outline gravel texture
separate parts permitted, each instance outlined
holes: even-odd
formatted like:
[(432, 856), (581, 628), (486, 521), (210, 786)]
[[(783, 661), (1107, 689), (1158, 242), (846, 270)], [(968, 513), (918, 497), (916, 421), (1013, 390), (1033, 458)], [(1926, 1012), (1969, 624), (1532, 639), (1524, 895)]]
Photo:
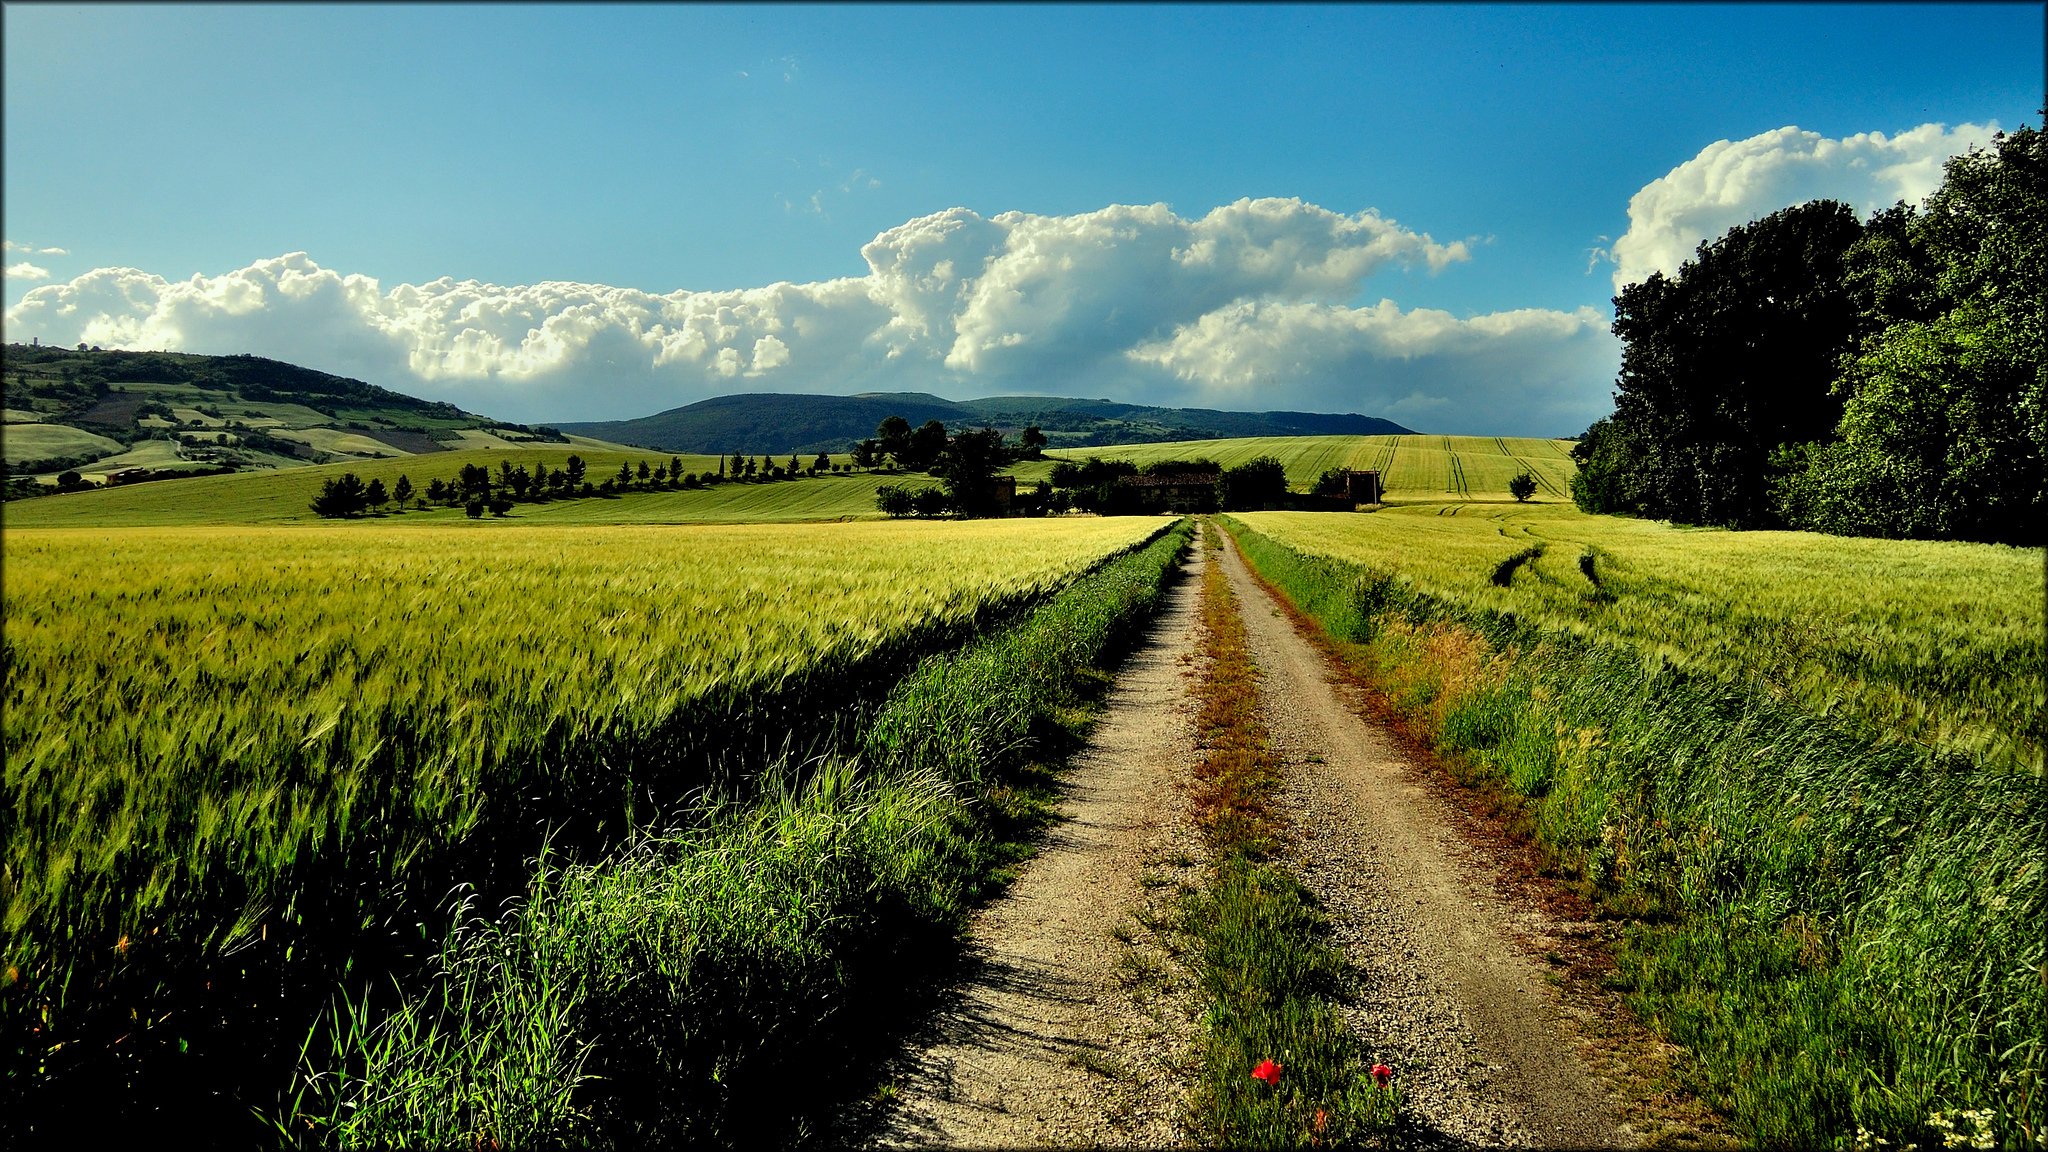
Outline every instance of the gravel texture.
[(1004, 897), (983, 910), (971, 925), (972, 975), (949, 994), (935, 1021), (907, 1050), (892, 1071), (896, 1098), (881, 1124), (880, 1144), (958, 1147), (1099, 1146), (1159, 1147), (1183, 1142), (1184, 1097), (1193, 1075), (1198, 1004), (1187, 967), (1175, 958), (1170, 906), (1177, 891), (1199, 881), (1202, 852), (1185, 790), (1196, 750), (1188, 685), (1199, 637), (1198, 596), (1203, 557), (1197, 549), (1144, 642), (1124, 662), (1086, 747), (1067, 768), (1060, 818)]

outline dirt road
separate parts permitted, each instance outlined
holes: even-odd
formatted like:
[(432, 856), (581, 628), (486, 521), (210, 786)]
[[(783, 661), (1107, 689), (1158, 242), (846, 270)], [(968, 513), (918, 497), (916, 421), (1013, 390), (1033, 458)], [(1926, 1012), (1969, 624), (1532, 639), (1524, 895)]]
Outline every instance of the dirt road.
[[(1198, 550), (1147, 642), (1125, 663), (1086, 751), (1071, 767), (1061, 822), (1003, 899), (984, 910), (971, 930), (980, 970), (899, 1064), (898, 1097), (881, 1134), (885, 1144), (960, 1147), (1171, 1145), (1186, 1139), (1181, 1124), (1199, 1010), (1184, 966), (1173, 979), (1132, 980), (1133, 959), (1145, 945), (1142, 909), (1159, 906), (1162, 886), (1199, 882), (1202, 846), (1188, 814), (1187, 783), (1197, 757), (1187, 680), (1200, 637), (1198, 590), (1204, 555)], [(1287, 772), (1278, 802), (1290, 825), (1290, 865), (1325, 906), (1354, 981), (1346, 1017), (1371, 1058), (1394, 1066), (1404, 1095), (1404, 1145), (1607, 1148), (1641, 1143), (1580, 1037), (1583, 1014), (1563, 1006), (1525, 942), (1557, 929), (1537, 907), (1512, 905), (1491, 882), (1500, 864), (1459, 835), (1455, 819), (1384, 732), (1363, 718), (1319, 650), (1303, 638), (1227, 542), (1221, 560), (1242, 611), (1261, 678), (1262, 713)]]
[(1243, 613), (1261, 680), (1265, 719), (1287, 771), (1279, 806), (1292, 821), (1292, 866), (1332, 917), (1337, 942), (1355, 970), (1355, 1000), (1346, 1013), (1373, 1058), (1396, 1067), (1415, 1140), (1425, 1143), (1587, 1148), (1635, 1144), (1607, 1087), (1582, 1054), (1576, 1028), (1548, 990), (1542, 968), (1513, 939), (1544, 931), (1538, 911), (1508, 907), (1490, 883), (1489, 863), (1455, 833), (1453, 820), (1388, 738), (1344, 699), (1323, 654), (1305, 642), (1226, 539), (1223, 562)]
[(1157, 1147), (1176, 1143), (1196, 1008), (1185, 976), (1159, 958), (1141, 913), (1179, 882), (1197, 883), (1202, 852), (1183, 791), (1196, 750), (1185, 680), (1199, 637), (1198, 594), (1203, 558), (1197, 551), (1146, 640), (1124, 663), (1086, 748), (1069, 767), (1060, 820), (1004, 897), (978, 916), (970, 931), (980, 970), (902, 1060), (897, 1099), (881, 1138), (885, 1144), (984, 1147), (1135, 1145)]

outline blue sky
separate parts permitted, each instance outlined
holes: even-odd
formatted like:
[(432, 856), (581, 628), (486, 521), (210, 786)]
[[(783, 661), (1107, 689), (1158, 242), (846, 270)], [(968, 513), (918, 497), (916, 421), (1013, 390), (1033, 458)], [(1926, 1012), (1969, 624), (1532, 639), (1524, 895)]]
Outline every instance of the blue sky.
[[(1703, 235), (1809, 195), (1837, 195), (1863, 207), (1923, 192), (1947, 153), (2037, 119), (2044, 86), (2039, 5), (1134, 7), (137, 7), (10, 4), (5, 10), (5, 200), (7, 337), (277, 354), (514, 419), (632, 416), (728, 391), (930, 390), (953, 396), (1034, 391), (1197, 405), (1371, 411), (1436, 431), (1573, 433), (1605, 408), (1617, 349), (1603, 328), (1617, 276), (1671, 263)], [(1224, 255), (1192, 269), (1187, 254), (1220, 242)]]

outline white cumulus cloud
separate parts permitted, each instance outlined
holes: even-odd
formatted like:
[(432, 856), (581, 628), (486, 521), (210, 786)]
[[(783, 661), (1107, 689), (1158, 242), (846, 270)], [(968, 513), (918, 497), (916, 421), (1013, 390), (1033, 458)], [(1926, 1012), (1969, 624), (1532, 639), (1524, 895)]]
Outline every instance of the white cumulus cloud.
[(1368, 281), (1393, 268), (1435, 273), (1472, 257), (1465, 241), (1442, 243), (1369, 211), (1346, 215), (1295, 199), (1242, 200), (1190, 218), (1158, 203), (1059, 216), (950, 209), (888, 229), (862, 248), (865, 275), (819, 282), (664, 295), (598, 284), (558, 282), (506, 286), (449, 278), (396, 286), (323, 267), (301, 252), (177, 281), (134, 268), (103, 268), (29, 290), (5, 315), (10, 338), (120, 348), (256, 353), (333, 371), (506, 418), (555, 421), (639, 416), (738, 389), (808, 392), (919, 390), (960, 397), (1020, 392), (1111, 397), (1138, 403), (1369, 412), (1440, 431), (1573, 433), (1605, 407), (1614, 343), (1596, 314), (1527, 311), (1459, 319), (1442, 312), (1348, 307)]
[(5, 266), (4, 275), (6, 279), (38, 280), (47, 279), (50, 275), (49, 270), (27, 261), (21, 261)]
[(1673, 275), (1703, 241), (1717, 238), (1732, 227), (1812, 199), (1837, 199), (1866, 214), (1903, 200), (1915, 204), (1939, 186), (1947, 158), (1990, 141), (1998, 125), (1928, 123), (1894, 135), (1870, 131), (1835, 140), (1790, 125), (1739, 141), (1719, 140), (1637, 192), (1629, 204), (1629, 228), (1611, 247), (1616, 290), (1658, 271)]
[[(1604, 409), (1604, 386), (1618, 368), (1618, 349), (1603, 315), (1586, 306), (1570, 313), (1529, 308), (1462, 319), (1434, 309), (1405, 310), (1385, 298), (1375, 306), (1357, 309), (1307, 302), (1241, 301), (1207, 314), (1162, 340), (1140, 345), (1126, 354), (1135, 361), (1156, 365), (1197, 388), (1206, 407), (1243, 408), (1252, 400), (1265, 407), (1300, 408), (1327, 394), (1332, 381), (1344, 381), (1359, 410), (1434, 431), (1455, 425), (1474, 431), (1533, 427), (1578, 430)], [(1515, 424), (1496, 417), (1513, 413)]]

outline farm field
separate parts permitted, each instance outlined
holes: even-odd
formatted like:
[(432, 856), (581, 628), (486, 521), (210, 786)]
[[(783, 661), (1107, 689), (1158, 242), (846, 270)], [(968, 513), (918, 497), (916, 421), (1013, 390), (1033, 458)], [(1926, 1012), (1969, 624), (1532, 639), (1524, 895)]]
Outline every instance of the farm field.
[(1157, 460), (1207, 458), (1229, 468), (1266, 454), (1282, 460), (1291, 487), (1305, 491), (1323, 471), (1334, 467), (1380, 470), (1389, 504), (1453, 500), (1508, 501), (1508, 479), (1526, 470), (1538, 480), (1536, 502), (1570, 502), (1568, 482), (1576, 467), (1569, 455), (1569, 441), (1523, 438), (1420, 435), (1266, 437), (1180, 442), (1050, 451), (1048, 456), (1077, 461), (1092, 457), (1129, 460), (1142, 466)]
[[(500, 461), (560, 468), (572, 453), (584, 460), (593, 483), (616, 472), (620, 464), (667, 464), (672, 455), (633, 450), (587, 449), (552, 444), (546, 448), (484, 449), (157, 482), (8, 503), (4, 511), (6, 527), (120, 527), (317, 522), (308, 505), (323, 480), (351, 472), (365, 480), (380, 479), (389, 487), (403, 474), (422, 490), (430, 479), (452, 479), (467, 464), (496, 469)], [(461, 509), (432, 509), (385, 518), (387, 523), (409, 523), (464, 518)], [(717, 456), (684, 456), (684, 471), (716, 471)], [(576, 500), (561, 503), (620, 505), (623, 501)], [(521, 505), (514, 517), (523, 516), (541, 506)], [(593, 510), (583, 514), (596, 522), (605, 518)]]
[(1756, 1146), (1838, 1146), (1859, 1129), (1898, 1147), (1971, 1132), (1979, 1147), (2027, 1145), (2043, 1129), (2041, 933), (2048, 892), (2037, 849), (2048, 832), (2042, 777), (2043, 554), (2041, 549), (1686, 528), (1568, 511), (1447, 504), (1353, 516), (1255, 512), (1226, 520), (1255, 568), (1340, 643), (1353, 670), (1462, 783), (1494, 793), (1545, 851), (1546, 863), (1626, 926), (1612, 979), (1641, 1018), (1686, 1049), (1685, 1078)]
[(1584, 514), (1568, 508), (1479, 508), (1450, 505), (1396, 509), (1358, 517), (1279, 512), (1242, 514), (1241, 520), (1286, 546), (1391, 573), (1415, 588), (1469, 611), (1509, 612), (1551, 628), (1610, 638), (1727, 676), (1758, 676), (1806, 708), (1856, 714), (1881, 732), (2036, 767), (2041, 763), (2042, 557), (2040, 551), (1979, 544), (1886, 541), (1790, 532), (1736, 532)]
[(24, 462), (62, 457), (105, 456), (122, 451), (122, 446), (118, 441), (64, 425), (15, 421), (10, 409), (10, 417), (0, 434), (5, 443), (5, 458), (9, 468)]
[(696, 780), (726, 752), (773, 755), (777, 742), (844, 709), (878, 668), (1061, 587), (1097, 563), (1158, 533), (1155, 519), (714, 527), (525, 527), (355, 525), (6, 532), (6, 964), (20, 975), (7, 1000), (5, 1027), (16, 1036), (41, 1012), (48, 1040), (90, 1048), (96, 1024), (161, 1010), (164, 989), (187, 990), (227, 953), (254, 969), (343, 963), (351, 940), (403, 896), (444, 893), (447, 862), (480, 842), (522, 864), (551, 822), (617, 819)]
[[(430, 479), (453, 479), (466, 464), (495, 468), (502, 462), (560, 468), (571, 453), (584, 460), (592, 483), (612, 476), (621, 464), (666, 465), (673, 455), (638, 450), (594, 449), (553, 446), (484, 449), (147, 483), (41, 499), (12, 501), (0, 512), (7, 528), (280, 524), (321, 522), (308, 506), (323, 480), (349, 473), (390, 486), (403, 474), (421, 491)], [(926, 474), (876, 471), (761, 483), (727, 484), (708, 489), (627, 493), (617, 498), (579, 498), (516, 506), (506, 521), (554, 524), (645, 523), (736, 523), (880, 518), (873, 493), (886, 483), (920, 488), (937, 482)], [(466, 519), (462, 508), (432, 508), (372, 518), (385, 525), (425, 525)], [(1051, 461), (1024, 461), (1005, 469), (1024, 487), (1050, 476)], [(140, 449), (121, 458), (160, 465), (170, 458), (170, 445), (146, 441)], [(681, 456), (685, 472), (715, 472), (719, 457)]]

